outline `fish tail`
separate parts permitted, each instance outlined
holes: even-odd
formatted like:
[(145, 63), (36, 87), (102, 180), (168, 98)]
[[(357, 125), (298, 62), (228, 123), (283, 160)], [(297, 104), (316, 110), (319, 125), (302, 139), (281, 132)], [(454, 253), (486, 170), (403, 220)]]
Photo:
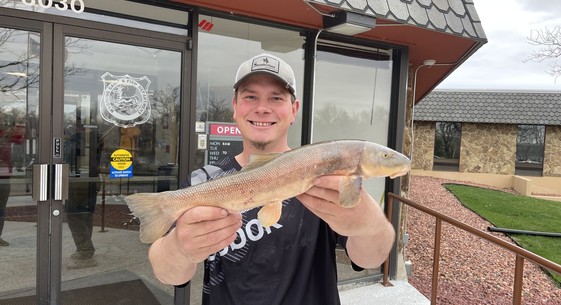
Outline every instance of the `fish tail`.
[(165, 205), (166, 197), (165, 193), (138, 193), (125, 197), (126, 202), (133, 215), (140, 220), (140, 240), (144, 243), (151, 243), (153, 242), (165, 234), (172, 226), (175, 220), (173, 216), (166, 212)]

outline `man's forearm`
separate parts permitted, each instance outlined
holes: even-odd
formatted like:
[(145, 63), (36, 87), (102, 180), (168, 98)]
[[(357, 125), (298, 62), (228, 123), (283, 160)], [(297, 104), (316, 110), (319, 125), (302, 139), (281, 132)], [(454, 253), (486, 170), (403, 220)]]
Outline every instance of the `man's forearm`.
[(395, 237), (395, 232), (391, 224), (383, 218), (378, 227), (372, 234), (359, 236), (352, 236), (348, 238), (346, 248), (350, 259), (357, 265), (363, 268), (377, 268), (385, 261), (392, 247)]

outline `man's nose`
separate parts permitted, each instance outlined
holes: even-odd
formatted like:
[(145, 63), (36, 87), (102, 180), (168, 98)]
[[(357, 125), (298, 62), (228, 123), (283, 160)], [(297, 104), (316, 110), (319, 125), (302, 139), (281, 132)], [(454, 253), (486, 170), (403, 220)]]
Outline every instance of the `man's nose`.
[(263, 113), (269, 112), (271, 111), (269, 106), (270, 106), (268, 99), (264, 98), (262, 98), (258, 100), (256, 107), (256, 112)]

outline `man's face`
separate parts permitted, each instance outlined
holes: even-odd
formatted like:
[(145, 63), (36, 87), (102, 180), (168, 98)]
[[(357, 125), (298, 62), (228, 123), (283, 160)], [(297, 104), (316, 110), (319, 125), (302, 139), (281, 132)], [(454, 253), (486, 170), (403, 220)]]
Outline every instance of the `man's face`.
[(287, 134), (289, 126), (294, 122), (299, 106), (299, 102), (297, 99), (293, 104), (290, 92), (276, 79), (272, 77), (264, 75), (257, 75), (248, 79), (238, 87), (237, 94), (233, 99), (234, 112), (233, 116), (244, 138), (255, 148), (262, 151), (281, 151), (287, 149)]

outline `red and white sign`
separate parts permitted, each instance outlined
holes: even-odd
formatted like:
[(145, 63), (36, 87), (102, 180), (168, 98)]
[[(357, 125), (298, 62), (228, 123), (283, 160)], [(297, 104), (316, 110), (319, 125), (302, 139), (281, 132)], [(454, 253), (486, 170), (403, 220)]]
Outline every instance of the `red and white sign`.
[(223, 136), (240, 137), (241, 133), (236, 124), (232, 123), (233, 124), (223, 123), (210, 123), (210, 133), (208, 133), (212, 136)]

